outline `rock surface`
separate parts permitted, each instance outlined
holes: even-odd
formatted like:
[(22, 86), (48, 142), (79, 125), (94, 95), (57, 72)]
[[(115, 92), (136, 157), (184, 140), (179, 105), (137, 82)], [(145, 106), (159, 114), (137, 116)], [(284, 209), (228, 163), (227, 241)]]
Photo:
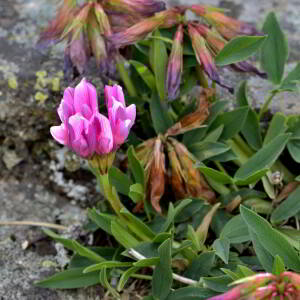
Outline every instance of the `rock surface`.
[[(90, 204), (91, 199), (95, 199), (94, 183), (91, 176), (83, 170), (79, 171), (75, 166), (78, 162), (72, 161), (68, 170), (61, 161), (65, 159), (65, 152), (49, 140), (49, 124), (57, 122), (54, 110), (60, 98), (60, 87), (66, 84), (62, 78), (62, 46), (58, 45), (49, 50), (38, 50), (35, 46), (41, 29), (54, 15), (56, 6), (61, 0), (0, 0), (0, 155), (0, 201), (1, 205), (0, 221), (18, 220), (41, 221), (60, 224), (71, 227), (84, 222), (85, 218), (84, 207)], [(62, 299), (66, 300), (81, 299), (105, 299), (101, 289), (96, 288), (73, 291), (55, 291), (34, 287), (33, 282), (51, 274), (61, 267), (61, 253), (57, 252), (53, 242), (46, 239), (39, 228), (24, 226), (0, 226), (0, 300), (15, 300)], [(203, 0), (202, 3), (229, 8), (232, 15), (242, 20), (261, 25), (267, 13), (271, 10), (275, 11), (288, 37), (290, 48), (289, 64), (287, 69), (291, 69), (300, 58), (300, 21), (299, 16), (300, 4), (298, 0), (283, 1), (277, 0), (264, 1), (256, 0), (247, 1), (237, 0)], [(298, 94), (286, 94), (274, 99), (272, 109), (281, 110), (287, 113), (299, 113)], [(258, 106), (262, 103), (265, 93), (269, 88), (268, 83), (256, 77), (251, 77), (249, 81), (250, 94), (254, 104)], [(229, 81), (238, 82), (249, 77), (237, 75), (224, 69), (223, 76)], [(168, 4), (187, 4), (198, 3), (198, 0), (181, 0), (177, 2), (169, 0)]]

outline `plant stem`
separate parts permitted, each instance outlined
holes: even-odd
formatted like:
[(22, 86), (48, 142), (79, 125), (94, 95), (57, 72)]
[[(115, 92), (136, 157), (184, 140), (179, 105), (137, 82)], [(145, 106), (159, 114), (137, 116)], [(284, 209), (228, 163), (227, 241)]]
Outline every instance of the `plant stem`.
[(254, 152), (243, 139), (240, 135), (241, 134), (236, 134), (233, 139), (234, 139), (238, 146), (240, 146), (240, 147), (245, 154), (250, 157), (254, 154)]
[(138, 95), (133, 83), (124, 65), (124, 61), (121, 59), (117, 62), (116, 67), (123, 82), (128, 92), (128, 94), (132, 97), (137, 97), (137, 95)]
[(197, 65), (196, 67), (196, 71), (198, 78), (199, 82), (200, 80), (200, 84), (203, 88), (207, 88), (209, 87), (208, 82), (204, 74), (203, 70), (201, 66)]
[(241, 148), (233, 139), (228, 139), (226, 143), (230, 146), (232, 151), (238, 156), (238, 160), (234, 162), (239, 166), (240, 166), (246, 162), (249, 158), (248, 156)]
[[(198, 283), (198, 281), (193, 280), (179, 275), (174, 273), (172, 273), (172, 275), (173, 279), (182, 283), (189, 285), (194, 285)], [(147, 257), (145, 257), (135, 250), (133, 249), (129, 249), (128, 253), (134, 258), (138, 260), (138, 261), (141, 260), (145, 259)]]
[(264, 102), (264, 103), (259, 112), (258, 119), (259, 120), (260, 120), (263, 114), (267, 111), (268, 107), (271, 102), (273, 98), (277, 93), (277, 91), (271, 91), (267, 98)]

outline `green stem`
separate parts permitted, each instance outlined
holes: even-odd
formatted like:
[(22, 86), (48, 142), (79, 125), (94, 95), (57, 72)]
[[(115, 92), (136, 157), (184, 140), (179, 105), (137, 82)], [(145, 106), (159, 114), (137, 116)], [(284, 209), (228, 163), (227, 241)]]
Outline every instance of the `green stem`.
[(209, 184), (213, 189), (214, 190), (220, 194), (221, 195), (226, 195), (230, 193), (231, 191), (230, 189), (225, 186), (225, 185), (218, 182), (211, 178), (212, 177), (205, 176), (206, 179)]
[(243, 139), (239, 134), (236, 134), (233, 139), (245, 154), (250, 157), (254, 154), (254, 152)]
[(265, 99), (264, 103), (259, 112), (258, 119), (260, 120), (263, 114), (267, 111), (268, 107), (271, 102), (273, 98), (277, 93), (277, 91), (272, 91), (268, 96), (266, 100)]
[(123, 82), (127, 90), (129, 95), (132, 97), (137, 97), (137, 95), (138, 95), (134, 85), (124, 65), (124, 61), (121, 59), (117, 62), (116, 67)]
[(226, 143), (230, 146), (232, 151), (237, 155), (238, 159), (239, 160), (235, 161), (238, 166), (240, 166), (245, 163), (249, 158), (249, 157), (241, 148), (233, 139), (228, 139)]
[(203, 88), (207, 88), (209, 87), (208, 82), (204, 74), (203, 70), (201, 66), (197, 65), (196, 67), (196, 71), (198, 78), (199, 82), (200, 80), (200, 84)]
[(121, 209), (125, 208), (121, 202), (117, 192), (115, 188), (109, 183), (109, 179), (108, 174), (103, 174), (105, 175), (101, 175), (97, 176), (98, 181), (100, 186), (102, 189), (104, 195), (109, 202), (111, 206), (115, 212), (120, 218), (124, 219), (124, 218), (120, 213)]

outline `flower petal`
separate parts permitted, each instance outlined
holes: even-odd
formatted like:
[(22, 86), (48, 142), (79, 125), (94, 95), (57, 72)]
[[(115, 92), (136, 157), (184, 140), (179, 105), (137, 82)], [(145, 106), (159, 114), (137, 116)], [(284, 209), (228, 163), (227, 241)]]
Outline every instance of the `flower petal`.
[(106, 117), (99, 113), (95, 116), (94, 125), (95, 123), (96, 133), (96, 141), (97, 139), (96, 152), (99, 154), (105, 154), (110, 152), (113, 148), (113, 136), (111, 126), (109, 121)]
[(59, 126), (53, 126), (50, 128), (50, 132), (52, 136), (55, 140), (61, 144), (66, 145), (68, 144), (68, 133), (66, 128), (64, 124), (63, 124)]

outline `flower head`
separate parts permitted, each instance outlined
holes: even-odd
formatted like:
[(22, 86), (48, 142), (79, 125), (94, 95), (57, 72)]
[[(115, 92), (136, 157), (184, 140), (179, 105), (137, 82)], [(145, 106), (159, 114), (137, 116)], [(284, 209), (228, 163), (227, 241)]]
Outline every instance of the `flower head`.
[[(97, 99), (97, 95), (95, 87), (83, 78), (80, 83), (74, 88), (69, 87), (65, 90), (63, 98), (58, 109), (58, 114), (62, 123), (60, 126), (55, 126), (51, 127), (50, 131), (54, 139), (60, 143), (67, 146), (79, 155), (85, 158), (89, 158), (96, 154), (103, 155), (117, 149), (126, 139), (135, 120), (135, 105), (131, 105), (126, 108), (122, 89), (118, 86), (111, 87), (114, 90), (118, 90), (118, 98), (110, 97), (107, 101), (108, 112), (109, 118), (99, 113)], [(106, 92), (110, 88), (106, 86)], [(121, 102), (117, 101), (121, 98)]]

